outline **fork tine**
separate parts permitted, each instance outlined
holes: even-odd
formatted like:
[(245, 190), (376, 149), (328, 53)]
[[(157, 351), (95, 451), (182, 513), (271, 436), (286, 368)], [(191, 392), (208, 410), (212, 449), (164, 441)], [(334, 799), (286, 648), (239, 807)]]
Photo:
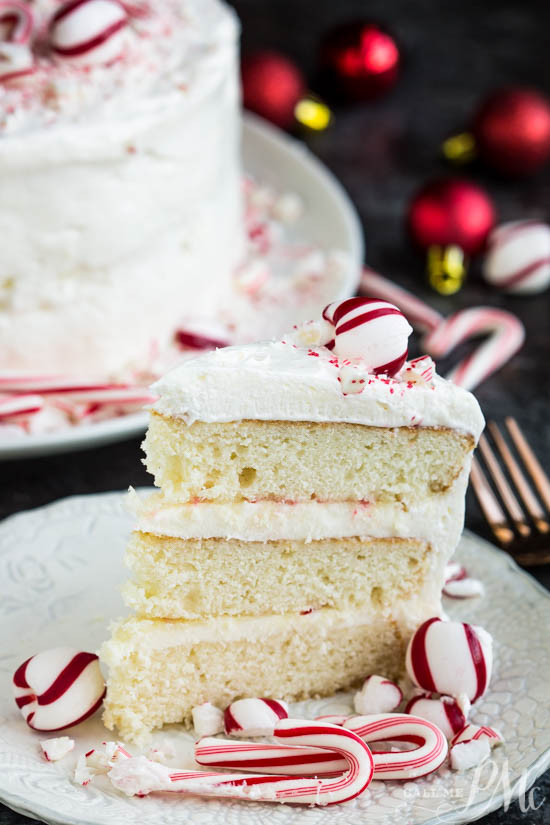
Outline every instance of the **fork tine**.
[(525, 439), (516, 421), (512, 416), (505, 419), (508, 429), (516, 447), (532, 479), (547, 510), (550, 511), (550, 481), (532, 450)]
[[(543, 511), (518, 463), (514, 457), (504, 439), (495, 421), (489, 421), (489, 428), (504, 462), (525, 505), (527, 510), (533, 519), (539, 532), (546, 533), (550, 531), (550, 526)], [(507, 426), (509, 426), (508, 419), (506, 419)], [(527, 446), (524, 439), (525, 446)]]
[(526, 537), (532, 532), (527, 523), (525, 514), (502, 471), (493, 451), (484, 435), (482, 435), (479, 442), (479, 446), (488, 470), (505, 506), (509, 513), (520, 535)]
[(510, 544), (514, 538), (514, 534), (508, 525), (506, 516), (485, 477), (476, 458), (473, 457), (470, 478), (476, 496), (487, 521), (497, 539), (504, 545)]

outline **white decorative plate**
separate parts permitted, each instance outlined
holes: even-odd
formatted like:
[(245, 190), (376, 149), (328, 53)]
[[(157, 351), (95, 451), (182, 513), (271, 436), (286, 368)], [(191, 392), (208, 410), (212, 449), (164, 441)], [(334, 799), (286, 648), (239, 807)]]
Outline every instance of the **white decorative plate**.
[[(93, 651), (106, 636), (108, 621), (124, 612), (117, 588), (124, 575), (122, 554), (130, 523), (121, 494), (114, 493), (66, 499), (44, 508), (10, 517), (0, 527), (0, 799), (17, 811), (53, 823), (85, 825), (211, 825), (215, 822), (227, 825), (376, 825), (435, 825), (473, 821), (525, 791), (550, 763), (550, 660), (548, 653), (550, 630), (550, 595), (502, 552), (470, 533), (463, 536), (457, 556), (485, 585), (487, 593), (483, 599), (464, 601), (446, 600), (445, 609), (454, 617), (484, 625), (496, 639), (495, 667), (490, 692), (476, 706), (471, 720), (497, 726), (507, 740), (481, 772), (453, 773), (446, 768), (417, 782), (374, 782), (362, 797), (340, 806), (302, 809), (265, 803), (160, 796), (129, 800), (108, 787), (105, 778), (84, 788), (70, 781), (76, 755), (109, 737), (98, 717), (69, 732), (76, 740), (76, 751), (58, 763), (46, 763), (39, 753), (38, 739), (48, 737), (30, 732), (11, 699), (11, 674), (24, 659), (41, 649), (66, 643)], [(342, 694), (323, 700), (300, 703), (292, 709), (300, 717), (347, 711), (350, 695)], [(174, 727), (157, 737), (157, 742), (168, 737), (179, 751), (173, 766), (186, 767), (192, 735)]]
[[(263, 184), (270, 186), (279, 192), (289, 191), (298, 194), (307, 206), (303, 214), (292, 227), (291, 236), (324, 250), (340, 250), (348, 255), (349, 266), (346, 272), (334, 278), (334, 292), (328, 287), (322, 304), (348, 297), (356, 292), (364, 255), (362, 229), (355, 209), (343, 188), (334, 176), (303, 144), (260, 118), (248, 113), (244, 116), (243, 139), (243, 161), (246, 172)], [(25, 458), (94, 447), (136, 436), (144, 432), (148, 422), (148, 413), (139, 412), (90, 424), (39, 435), (32, 435), (0, 441), (0, 459)], [(290, 301), (287, 317), (282, 318), (282, 327), (276, 334), (280, 334), (302, 320)], [(259, 308), (258, 313), (263, 321), (263, 309)]]

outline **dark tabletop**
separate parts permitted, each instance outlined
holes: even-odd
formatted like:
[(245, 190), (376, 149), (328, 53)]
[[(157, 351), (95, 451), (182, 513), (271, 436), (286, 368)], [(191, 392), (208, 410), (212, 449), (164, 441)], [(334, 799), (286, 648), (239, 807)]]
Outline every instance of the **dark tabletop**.
[[(500, 296), (481, 282), (474, 266), (464, 291), (451, 298), (438, 298), (424, 286), (422, 263), (410, 249), (403, 229), (403, 216), (410, 197), (417, 186), (432, 176), (448, 171), (438, 154), (442, 139), (463, 126), (479, 98), (493, 88), (508, 83), (534, 85), (550, 93), (550, 62), (548, 58), (550, 10), (546, 3), (529, 0), (444, 0), (369, 0), (235, 0), (243, 25), (243, 48), (269, 47), (284, 51), (296, 59), (309, 77), (313, 77), (317, 46), (321, 33), (336, 22), (366, 14), (385, 22), (399, 39), (405, 54), (404, 72), (397, 88), (380, 101), (355, 107), (337, 106), (334, 127), (308, 141), (313, 151), (336, 173), (354, 200), (364, 224), (369, 264), (427, 299), (443, 313), (481, 304), (505, 307), (518, 315), (527, 327), (527, 343), (514, 360), (475, 392), (486, 416), (500, 420), (507, 414), (515, 415), (546, 468), (550, 471), (550, 294), (525, 298)], [(69, 495), (128, 488), (151, 483), (140, 461), (139, 438), (103, 448), (56, 457), (6, 463), (0, 466), (0, 518)], [(513, 182), (501, 180), (477, 168), (468, 173), (488, 188), (496, 201), (501, 219), (550, 216), (550, 169), (529, 179)], [(550, 823), (550, 773), (536, 781), (532, 805), (515, 803), (480, 820), (486, 825)], [(492, 538), (470, 493), (467, 505), (467, 526), (487, 539)], [(19, 825), (30, 821), (0, 806), (0, 825)], [(550, 588), (550, 568), (532, 568), (533, 575)], [(534, 811), (546, 796), (549, 802)]]

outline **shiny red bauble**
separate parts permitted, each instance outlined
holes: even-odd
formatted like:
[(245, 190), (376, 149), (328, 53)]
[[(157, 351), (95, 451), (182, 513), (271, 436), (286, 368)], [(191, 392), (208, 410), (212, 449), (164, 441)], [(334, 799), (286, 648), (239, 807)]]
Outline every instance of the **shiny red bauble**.
[(409, 206), (408, 219), (409, 230), (415, 243), (423, 249), (436, 245), (444, 247), (456, 244), (466, 255), (474, 255), (482, 250), (488, 234), (495, 223), (496, 213), (491, 199), (482, 188), (464, 179), (445, 178), (432, 181), (423, 187), (413, 198)]
[(335, 94), (340, 93), (351, 99), (364, 100), (378, 96), (389, 90), (395, 83), (398, 77), (401, 56), (400, 51), (392, 35), (376, 23), (369, 21), (354, 21), (337, 26), (326, 34), (322, 42), (320, 52), (320, 64), (327, 84)]
[(533, 89), (512, 87), (498, 90), (491, 94), (481, 105), (474, 118), (473, 129), (478, 151), (484, 162), (505, 175), (520, 175), (532, 173), (541, 167), (550, 157), (550, 101), (545, 96)]
[(294, 122), (294, 108), (305, 92), (305, 81), (300, 69), (288, 58), (281, 54), (273, 51), (262, 51), (243, 57), (241, 68), (243, 103), (246, 108), (262, 116), (282, 128), (290, 128)]

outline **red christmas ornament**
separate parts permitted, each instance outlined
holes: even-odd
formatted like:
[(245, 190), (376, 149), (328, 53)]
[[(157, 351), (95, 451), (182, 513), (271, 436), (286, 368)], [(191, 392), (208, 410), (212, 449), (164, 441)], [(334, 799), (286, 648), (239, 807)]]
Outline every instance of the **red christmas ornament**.
[(400, 61), (400, 51), (393, 37), (376, 23), (367, 21), (355, 21), (337, 26), (325, 35), (321, 45), (320, 62), (327, 82), (335, 92), (343, 93), (346, 97), (356, 100), (363, 100), (378, 96), (389, 90), (395, 83), (398, 77)]
[(512, 87), (497, 90), (482, 103), (474, 118), (473, 130), (479, 154), (487, 164), (506, 175), (520, 175), (533, 173), (545, 163), (550, 156), (550, 101), (540, 93), (533, 89)]
[(244, 106), (282, 128), (290, 128), (294, 122), (294, 108), (305, 92), (305, 81), (300, 69), (288, 58), (281, 54), (271, 51), (263, 51), (244, 57), (241, 66), (241, 72), (243, 99)]
[(451, 294), (461, 289), (466, 273), (465, 256), (475, 255), (481, 251), (488, 235), (495, 223), (495, 211), (492, 201), (483, 189), (467, 180), (459, 179), (439, 179), (426, 184), (413, 198), (409, 207), (408, 218), (409, 231), (416, 244), (428, 252), (428, 274), (431, 285), (442, 294)]
[(423, 250), (433, 245), (447, 246), (452, 245), (459, 246), (466, 254), (473, 255), (481, 251), (488, 234), (495, 222), (495, 211), (491, 200), (483, 189), (469, 181), (458, 179), (440, 179), (428, 183), (414, 197), (409, 208), (408, 222), (413, 239)]

